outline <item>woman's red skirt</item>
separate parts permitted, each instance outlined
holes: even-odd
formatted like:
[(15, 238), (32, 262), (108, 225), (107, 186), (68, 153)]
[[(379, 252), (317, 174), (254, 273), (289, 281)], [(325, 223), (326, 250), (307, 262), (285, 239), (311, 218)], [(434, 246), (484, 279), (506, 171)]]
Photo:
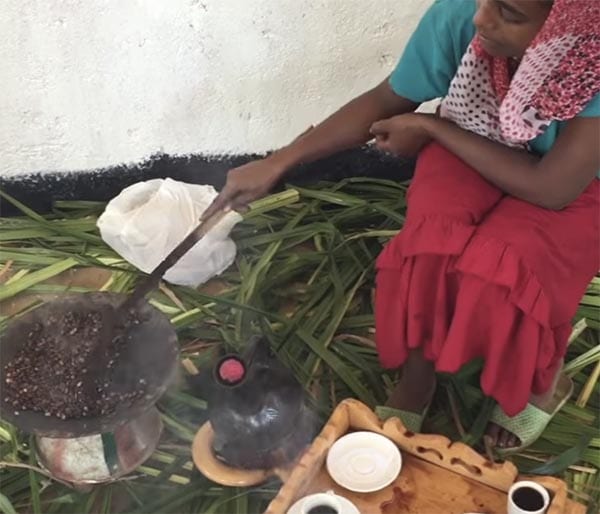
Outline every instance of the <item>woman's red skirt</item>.
[(595, 180), (577, 200), (561, 211), (547, 210), (505, 195), (458, 158), (437, 144), (431, 144), (421, 153), (408, 195), (407, 221), (403, 229), (385, 248), (377, 260), (376, 305), (376, 340), (381, 363), (386, 369), (402, 366), (410, 350), (421, 348), (426, 359), (434, 361), (437, 371), (453, 373), (474, 358), (484, 358), (481, 386), (485, 394), (495, 398), (507, 415), (513, 416), (524, 408), (531, 393), (540, 394), (548, 390), (565, 354), (573, 317), (587, 286), (600, 267), (600, 180)]

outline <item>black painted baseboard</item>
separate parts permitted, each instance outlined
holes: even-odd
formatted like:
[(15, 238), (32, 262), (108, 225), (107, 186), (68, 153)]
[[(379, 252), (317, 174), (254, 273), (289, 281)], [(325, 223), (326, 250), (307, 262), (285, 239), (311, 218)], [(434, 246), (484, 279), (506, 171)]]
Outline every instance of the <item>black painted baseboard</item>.
[[(0, 189), (40, 213), (48, 212), (54, 200), (84, 200), (107, 201), (117, 195), (123, 188), (140, 181), (167, 177), (190, 183), (210, 184), (219, 189), (223, 186), (228, 170), (258, 157), (254, 155), (218, 156), (209, 157), (198, 155), (186, 157), (174, 157), (162, 154), (133, 166), (117, 166), (100, 170), (76, 172), (44, 172), (0, 179)], [(335, 181), (354, 176), (375, 177), (402, 181), (411, 177), (415, 162), (395, 158), (381, 153), (374, 148), (366, 147), (340, 153), (329, 158), (292, 170), (285, 181), (292, 184), (305, 185), (322, 180)], [(0, 201), (0, 216), (10, 216), (19, 213), (9, 202)]]

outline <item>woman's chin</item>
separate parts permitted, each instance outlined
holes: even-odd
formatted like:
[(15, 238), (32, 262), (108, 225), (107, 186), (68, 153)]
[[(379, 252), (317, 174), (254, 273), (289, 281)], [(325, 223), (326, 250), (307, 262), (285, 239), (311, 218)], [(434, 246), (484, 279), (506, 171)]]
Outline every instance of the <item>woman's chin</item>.
[(512, 53), (503, 45), (480, 34), (478, 34), (479, 41), (482, 47), (487, 53), (493, 57), (505, 57), (507, 58), (512, 56)]

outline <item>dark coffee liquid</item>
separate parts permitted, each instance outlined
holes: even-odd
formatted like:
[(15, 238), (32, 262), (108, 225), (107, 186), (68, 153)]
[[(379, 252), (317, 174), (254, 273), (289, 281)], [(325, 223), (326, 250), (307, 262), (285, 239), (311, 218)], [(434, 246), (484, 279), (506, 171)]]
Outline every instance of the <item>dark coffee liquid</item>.
[(544, 499), (540, 492), (530, 487), (523, 487), (518, 489), (513, 493), (512, 498), (513, 501), (516, 506), (526, 511), (535, 512), (543, 508), (544, 506)]
[(312, 507), (308, 512), (308, 514), (339, 514), (337, 509), (330, 506), (324, 505), (319, 505)]

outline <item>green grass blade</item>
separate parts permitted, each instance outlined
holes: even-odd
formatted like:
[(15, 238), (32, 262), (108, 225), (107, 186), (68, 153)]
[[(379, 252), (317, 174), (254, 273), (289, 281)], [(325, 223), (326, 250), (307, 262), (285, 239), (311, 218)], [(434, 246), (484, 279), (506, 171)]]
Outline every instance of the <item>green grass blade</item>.
[(0, 512), (3, 514), (17, 514), (17, 512), (10, 501), (4, 494), (0, 493)]
[[(42, 514), (40, 494), (40, 488), (37, 473), (30, 469), (29, 472), (29, 476), (31, 496), (31, 507), (34, 514)], [(31, 451), (29, 455), (29, 463), (33, 466), (37, 465), (35, 457), (35, 452)], [(30, 449), (35, 447), (34, 437), (32, 435), (30, 438)]]
[(581, 460), (583, 455), (587, 449), (592, 437), (589, 435), (582, 435), (577, 443), (574, 447), (570, 448), (559, 455), (553, 458), (543, 465), (529, 470), (528, 473), (535, 475), (557, 475), (565, 471), (569, 467), (575, 464)]
[(31, 273), (17, 281), (0, 286), (0, 301), (10, 298), (34, 285), (49, 279), (69, 269), (75, 267), (78, 263), (76, 259), (68, 258), (39, 270)]

